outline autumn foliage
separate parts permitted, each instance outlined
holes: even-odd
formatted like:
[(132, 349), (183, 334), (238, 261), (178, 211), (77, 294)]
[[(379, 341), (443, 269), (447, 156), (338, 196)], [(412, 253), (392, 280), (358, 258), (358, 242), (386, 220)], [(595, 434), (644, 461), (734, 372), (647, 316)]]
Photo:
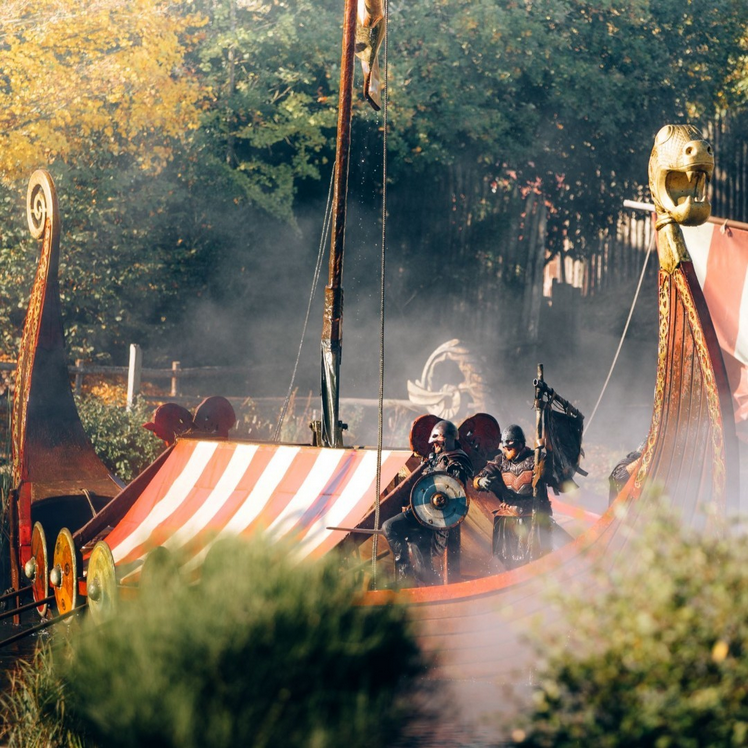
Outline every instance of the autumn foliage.
[(5, 182), (26, 177), (37, 165), (48, 165), (60, 159), (66, 162), (87, 161), (95, 150), (135, 154), (144, 169), (158, 169), (171, 155), (170, 141), (197, 129), (201, 90), (183, 62), (191, 32), (203, 23), (199, 16), (180, 12), (181, 3), (161, 0), (51, 0), (42, 4), (21, 0), (9, 0), (0, 9), (0, 69), (3, 73), (0, 88), (0, 176)]
[[(122, 363), (131, 342), (141, 345), (151, 365), (175, 359), (201, 366), (261, 360), (265, 371), (288, 371), (286, 351), (295, 350), (287, 319), (276, 313), (279, 298), (290, 320), (303, 319), (334, 156), (343, 0), (4, 0), (0, 7), (0, 351), (15, 357), (37, 256), (24, 222), (27, 177), (39, 166), (49, 169), (57, 183), (63, 226), (60, 279), (68, 348), (73, 356)], [(547, 252), (577, 263), (593, 262), (601, 290), (636, 277), (640, 261), (636, 245), (621, 253), (610, 247), (624, 199), (645, 197), (647, 160), (653, 134), (666, 122), (691, 121), (710, 133), (724, 124), (735, 137), (719, 136), (717, 184), (741, 183), (746, 112), (746, 36), (748, 4), (731, 1), (591, 2), (587, 0), (414, 0), (391, 6), (387, 47), (387, 234), (398, 252), (398, 272), (389, 274), (387, 295), (407, 323), (419, 318), (480, 340), (484, 348), (498, 351), (524, 345), (539, 327), (533, 314), (514, 325), (496, 325), (522, 308), (537, 309), (537, 279)], [(369, 298), (368, 280), (378, 277), (376, 242), (382, 186), (383, 112), (372, 112), (363, 99), (356, 79), (350, 167), (351, 208), (364, 213), (347, 224), (346, 298)], [(546, 234), (534, 249), (526, 218), (547, 209)], [(715, 188), (714, 215), (743, 216)], [(432, 304), (436, 287), (445, 294), (444, 303)], [(277, 358), (266, 341), (282, 341)]]

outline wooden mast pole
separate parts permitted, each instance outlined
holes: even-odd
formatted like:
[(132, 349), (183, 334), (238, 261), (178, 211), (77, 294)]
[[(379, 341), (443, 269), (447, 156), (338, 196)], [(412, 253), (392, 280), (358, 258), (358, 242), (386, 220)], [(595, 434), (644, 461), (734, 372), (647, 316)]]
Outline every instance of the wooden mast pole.
[(342, 348), (342, 330), (343, 296), (342, 279), (351, 129), (355, 35), (357, 5), (355, 0), (345, 0), (343, 36), (341, 64), (336, 151), (334, 174), (333, 208), (329, 268), (329, 282), (325, 289), (324, 318), (321, 345), (321, 379), (322, 409), (321, 438), (322, 446), (343, 447), (342, 426), (339, 417), (339, 377)]
[(543, 429), (544, 372), (543, 364), (539, 363), (537, 367), (537, 377), (534, 382), (535, 388), (534, 408), (536, 417), (536, 427), (534, 453), (535, 456), (533, 490), (533, 498), (537, 500), (538, 494), (538, 490), (540, 469), (541, 453), (544, 446), (543, 441), (544, 434)]

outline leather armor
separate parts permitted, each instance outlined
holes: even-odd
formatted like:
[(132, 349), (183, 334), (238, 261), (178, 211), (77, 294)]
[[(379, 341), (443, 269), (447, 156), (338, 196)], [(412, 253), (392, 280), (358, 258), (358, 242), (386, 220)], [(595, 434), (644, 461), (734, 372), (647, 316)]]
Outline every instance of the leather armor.
[[(488, 463), (478, 475), (488, 478), (488, 487), (502, 502), (517, 507), (520, 515), (531, 512), (533, 496), (533, 485), (535, 462), (534, 452), (526, 446), (513, 460), (508, 459), (501, 453)], [(537, 504), (534, 508), (547, 513), (551, 513), (550, 502), (548, 501), (546, 485), (541, 476), (538, 486)]]

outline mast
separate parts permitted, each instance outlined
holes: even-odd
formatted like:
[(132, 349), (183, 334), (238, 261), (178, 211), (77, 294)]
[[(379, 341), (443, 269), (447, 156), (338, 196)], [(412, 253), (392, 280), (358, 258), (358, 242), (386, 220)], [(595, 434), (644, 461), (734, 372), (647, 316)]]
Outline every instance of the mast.
[[(544, 447), (543, 440), (544, 435), (543, 422), (544, 392), (545, 383), (544, 380), (544, 368), (542, 363), (537, 364), (537, 377), (534, 382), (535, 389), (534, 406), (536, 421), (536, 427), (534, 453), (535, 458), (534, 467), (535, 478), (539, 478), (540, 470), (541, 454)], [(534, 480), (532, 494), (534, 499), (538, 499), (538, 490), (539, 480)]]
[(328, 284), (325, 289), (324, 316), (321, 344), (321, 377), (322, 417), (320, 438), (322, 447), (343, 447), (342, 432), (344, 427), (339, 418), (339, 376), (342, 351), (342, 330), (343, 296), (342, 279), (350, 147), (356, 19), (357, 5), (355, 0), (345, 0), (344, 22), (341, 64), (333, 201), (333, 209)]

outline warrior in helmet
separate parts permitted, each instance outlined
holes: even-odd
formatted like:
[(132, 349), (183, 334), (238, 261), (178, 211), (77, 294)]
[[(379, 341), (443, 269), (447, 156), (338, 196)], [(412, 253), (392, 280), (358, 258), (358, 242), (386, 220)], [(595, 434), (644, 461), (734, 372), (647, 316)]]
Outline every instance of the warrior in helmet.
[(478, 491), (492, 491), (501, 501), (498, 509), (494, 512), (493, 553), (507, 569), (512, 569), (537, 558), (551, 550), (552, 511), (547, 491), (547, 478), (544, 461), (536, 467), (534, 452), (527, 446), (524, 433), (520, 425), (512, 424), (502, 431), (500, 452), (493, 460), (489, 461), (475, 478), (473, 485)]
[[(434, 560), (442, 556), (447, 546), (450, 530), (440, 528), (432, 529), (419, 522), (410, 508), (384, 522), (382, 528), (394, 557), (397, 578), (401, 581), (412, 580), (421, 585), (432, 585), (442, 582), (441, 574), (434, 564)], [(459, 447), (457, 427), (451, 421), (441, 420), (433, 428), (429, 440), (434, 449), (426, 459), (423, 475), (438, 472), (446, 472), (464, 485), (473, 475), (470, 457)]]
[(629, 453), (616, 464), (609, 477), (609, 506), (613, 502), (629, 480), (632, 474), (638, 469), (640, 460), (647, 443), (646, 437), (638, 446), (635, 451)]

